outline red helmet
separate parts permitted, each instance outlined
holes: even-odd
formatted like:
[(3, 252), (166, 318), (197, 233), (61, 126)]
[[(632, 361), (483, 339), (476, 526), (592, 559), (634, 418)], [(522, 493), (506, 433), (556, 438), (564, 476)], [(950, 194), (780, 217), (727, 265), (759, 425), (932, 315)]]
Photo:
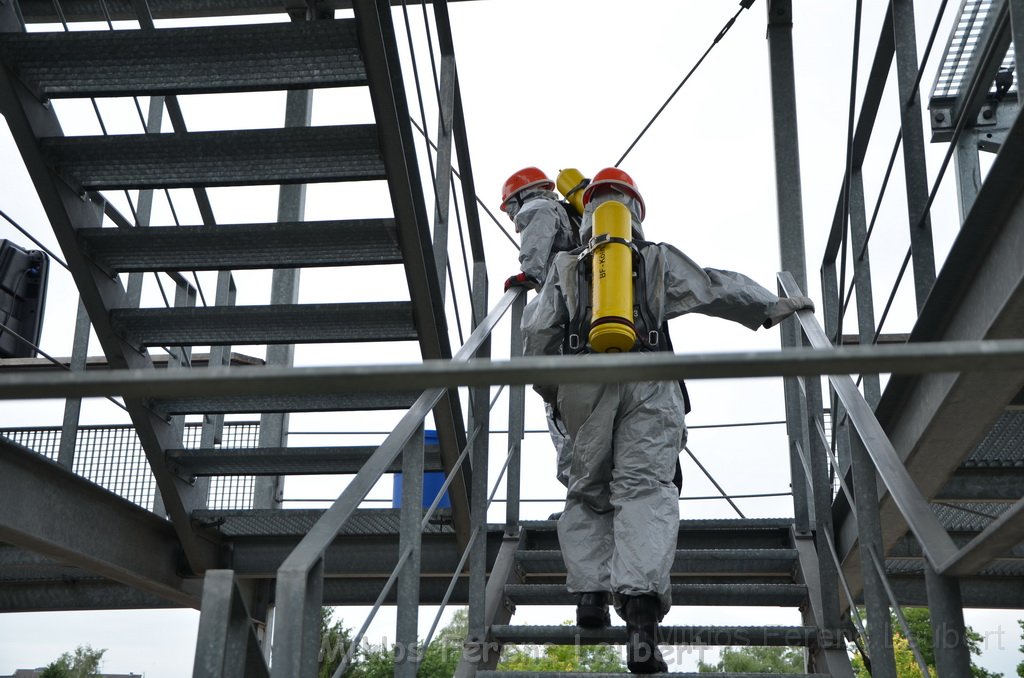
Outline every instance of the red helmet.
[(596, 188), (604, 185), (615, 186), (638, 201), (640, 210), (640, 220), (644, 220), (645, 212), (645, 205), (634, 181), (626, 172), (614, 167), (609, 167), (601, 170), (596, 173), (583, 194), (583, 204), (587, 205), (593, 197)]
[(502, 191), (502, 202), (500, 206), (501, 211), (506, 210), (509, 199), (516, 194), (528, 188), (539, 186), (547, 190), (554, 190), (555, 182), (548, 178), (544, 172), (536, 167), (526, 167), (512, 174), (505, 182)]

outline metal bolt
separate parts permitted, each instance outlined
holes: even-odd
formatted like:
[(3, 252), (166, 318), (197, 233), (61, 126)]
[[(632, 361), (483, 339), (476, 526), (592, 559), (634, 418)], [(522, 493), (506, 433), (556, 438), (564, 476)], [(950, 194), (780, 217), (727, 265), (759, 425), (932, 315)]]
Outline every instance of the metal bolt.
[(941, 112), (937, 112), (934, 117), (936, 122), (937, 122), (941, 123), (945, 121), (945, 115)]
[(987, 120), (991, 120), (994, 116), (994, 112), (990, 107), (989, 109), (985, 109), (982, 113), (982, 117)]

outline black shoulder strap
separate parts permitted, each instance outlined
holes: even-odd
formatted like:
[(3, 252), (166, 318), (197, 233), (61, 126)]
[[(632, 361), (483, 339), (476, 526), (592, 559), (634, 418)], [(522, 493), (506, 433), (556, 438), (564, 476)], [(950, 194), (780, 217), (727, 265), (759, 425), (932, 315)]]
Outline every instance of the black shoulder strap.
[(576, 211), (574, 207), (567, 201), (560, 201), (559, 203), (565, 212), (569, 222), (571, 231), (571, 236), (573, 247), (578, 247), (580, 244), (580, 229), (582, 218)]
[[(668, 321), (663, 321), (661, 328), (661, 333), (664, 345), (664, 350), (675, 353), (670, 335)], [(691, 410), (691, 405), (684, 379), (678, 381), (681, 389), (684, 402), (684, 413), (689, 414)]]

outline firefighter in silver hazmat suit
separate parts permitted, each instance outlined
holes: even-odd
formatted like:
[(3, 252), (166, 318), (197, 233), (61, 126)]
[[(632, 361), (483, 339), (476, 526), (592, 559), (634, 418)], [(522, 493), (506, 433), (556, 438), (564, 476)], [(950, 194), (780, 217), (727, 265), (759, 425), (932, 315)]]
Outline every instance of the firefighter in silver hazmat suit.
[[(521, 272), (507, 279), (504, 287), (506, 291), (512, 286), (523, 286), (536, 291), (544, 282), (551, 263), (558, 252), (572, 250), (578, 245), (569, 218), (554, 192), (555, 184), (537, 167), (527, 167), (516, 172), (507, 179), (503, 187), (501, 208), (513, 222), (521, 242), (519, 258)], [(567, 488), (572, 450), (572, 444), (563, 422), (559, 420), (551, 404), (545, 403), (548, 430), (556, 452), (556, 478)]]
[[(578, 617), (586, 605), (599, 605), (604, 592), (612, 592), (616, 611), (626, 620), (631, 639), (626, 652), (631, 672), (650, 673), (665, 670), (657, 645), (657, 623), (671, 607), (670, 580), (679, 523), (678, 494), (672, 482), (676, 460), (686, 441), (683, 399), (678, 381), (548, 386), (534, 386), (547, 403), (554, 404), (574, 442), (566, 505), (558, 524), (559, 540), (567, 570), (568, 591), (580, 594)], [(743, 274), (701, 267), (671, 244), (651, 244), (638, 248), (647, 290), (646, 303), (656, 329), (665, 320), (693, 312), (735, 321), (749, 328), (771, 327), (797, 310), (814, 307), (809, 298), (781, 299)], [(536, 300), (528, 306), (522, 321), (525, 355), (556, 355), (562, 352), (579, 308), (579, 296), (590, 291), (579, 289), (578, 256), (558, 253)], [(608, 199), (623, 202), (633, 214), (634, 241), (642, 239), (643, 201), (629, 176), (611, 167), (596, 174), (585, 195), (586, 209), (580, 237), (586, 242), (594, 208)]]

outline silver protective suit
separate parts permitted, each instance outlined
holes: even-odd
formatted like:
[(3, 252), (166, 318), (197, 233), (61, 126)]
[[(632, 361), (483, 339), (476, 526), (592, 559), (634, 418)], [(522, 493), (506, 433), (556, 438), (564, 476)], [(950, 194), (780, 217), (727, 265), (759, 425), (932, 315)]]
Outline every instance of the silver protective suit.
[[(521, 271), (541, 284), (545, 281), (549, 268), (557, 253), (573, 249), (576, 245), (569, 218), (554, 192), (537, 189), (524, 191), (517, 201), (509, 202), (508, 213), (513, 220), (521, 242), (519, 257)], [(572, 442), (566, 432), (565, 424), (559, 420), (551, 404), (546, 404), (546, 414), (548, 430), (556, 452), (556, 478), (567, 487), (572, 450)]]
[[(677, 382), (642, 382), (595, 385), (534, 386), (547, 403), (555, 403), (573, 442), (573, 448), (566, 505), (557, 527), (566, 568), (569, 592), (610, 591), (615, 594), (616, 607), (622, 615), (623, 595), (657, 594), (663, 615), (670, 608), (670, 573), (676, 547), (679, 517), (678, 493), (672, 482), (677, 457), (686, 440), (683, 399)], [(702, 268), (679, 250), (663, 243), (639, 248), (649, 296), (646, 300), (656, 324), (687, 313), (699, 313), (735, 321), (751, 329), (770, 325), (811, 303), (806, 299), (781, 299), (741, 273)], [(558, 355), (581, 293), (577, 277), (578, 256), (560, 252), (555, 259), (536, 300), (527, 306), (523, 319), (525, 355)]]

